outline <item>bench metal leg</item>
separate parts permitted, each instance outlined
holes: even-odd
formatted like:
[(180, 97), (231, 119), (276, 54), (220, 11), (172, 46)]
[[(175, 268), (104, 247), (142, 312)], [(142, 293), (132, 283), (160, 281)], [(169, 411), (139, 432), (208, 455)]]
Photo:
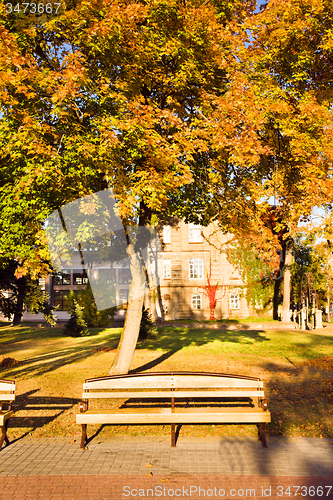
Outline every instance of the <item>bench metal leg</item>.
[(261, 423), (260, 425), (260, 429), (259, 438), (262, 442), (262, 446), (266, 448), (267, 447), (265, 433), (265, 429), (266, 423)]
[(171, 424), (171, 447), (176, 447), (175, 430), (175, 424)]
[(4, 425), (0, 427), (1, 431), (0, 444), (0, 451), (4, 442), (5, 441), (8, 446), (10, 443), (10, 442), (7, 436), (7, 430), (9, 422), (9, 419), (7, 419), (4, 424)]
[(82, 430), (81, 444), (80, 447), (81, 449), (85, 449), (86, 442), (87, 440), (87, 424), (81, 424)]

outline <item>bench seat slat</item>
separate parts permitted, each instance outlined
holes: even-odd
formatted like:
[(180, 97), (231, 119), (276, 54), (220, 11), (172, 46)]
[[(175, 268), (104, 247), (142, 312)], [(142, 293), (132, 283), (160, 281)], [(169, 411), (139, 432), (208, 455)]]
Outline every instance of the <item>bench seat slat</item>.
[(1, 380), (0, 378), (0, 393), (3, 391), (15, 391), (15, 381), (5, 380)]
[(1, 402), (10, 401), (14, 401), (15, 399), (15, 394), (0, 394), (0, 400)]
[(142, 398), (146, 399), (153, 398), (213, 398), (219, 397), (226, 398), (248, 397), (255, 398), (257, 397), (264, 398), (264, 391), (256, 390), (240, 390), (235, 390), (193, 391), (189, 390), (187, 391), (183, 390), (169, 391), (159, 391), (117, 392), (83, 392), (82, 399), (101, 399), (118, 398), (116, 399)]
[(150, 423), (161, 424), (182, 423), (180, 424), (199, 423), (252, 423), (263, 422), (267, 423), (271, 421), (270, 412), (264, 410), (259, 408), (227, 408), (176, 408), (172, 410), (171, 408), (147, 409), (140, 408), (134, 409), (94, 410), (90, 410), (76, 415), (77, 424), (126, 424), (131, 423), (135, 424), (140, 423), (145, 424)]

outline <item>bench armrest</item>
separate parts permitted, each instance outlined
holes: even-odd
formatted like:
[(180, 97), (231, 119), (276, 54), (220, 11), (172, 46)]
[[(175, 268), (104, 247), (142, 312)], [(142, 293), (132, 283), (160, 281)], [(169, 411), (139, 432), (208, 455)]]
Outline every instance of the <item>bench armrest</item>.
[(80, 413), (83, 413), (88, 410), (88, 401), (81, 401), (79, 404)]
[(265, 398), (260, 398), (258, 404), (259, 408), (263, 408), (266, 411), (268, 408), (267, 399)]
[(8, 405), (8, 409), (6, 410), (10, 411), (12, 409), (12, 405), (11, 403), (6, 401), (7, 402), (0, 402), (0, 412), (4, 411), (3, 405), (6, 405), (4, 404)]

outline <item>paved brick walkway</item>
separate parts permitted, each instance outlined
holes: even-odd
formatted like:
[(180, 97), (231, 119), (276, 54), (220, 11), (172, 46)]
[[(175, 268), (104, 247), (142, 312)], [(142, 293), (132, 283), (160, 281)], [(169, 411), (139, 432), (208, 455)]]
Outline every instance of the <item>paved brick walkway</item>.
[(93, 476), (55, 476), (25, 476), (0, 478), (0, 500), (70, 500), (74, 499), (87, 500), (121, 500), (148, 499), (152, 500), (163, 499), (183, 499), (200, 500), (208, 498), (214, 499), (233, 499), (238, 500), (250, 498), (255, 499), (288, 499), (293, 498), (315, 499), (332, 498), (333, 484), (333, 478), (319, 477), (314, 478), (295, 476), (241, 476), (207, 475), (143, 476), (109, 476), (105, 475)]
[(77, 499), (138, 499), (191, 498), (195, 500), (205, 498), (282, 498), (333, 498), (333, 440), (329, 439), (269, 437), (267, 449), (263, 449), (258, 441), (250, 438), (230, 438), (180, 439), (176, 448), (172, 449), (167, 438), (133, 438), (115, 439), (100, 443), (96, 440), (91, 443), (87, 451), (79, 450), (79, 442), (72, 442), (68, 439), (42, 439), (24, 438), (13, 443), (0, 452), (0, 500)]

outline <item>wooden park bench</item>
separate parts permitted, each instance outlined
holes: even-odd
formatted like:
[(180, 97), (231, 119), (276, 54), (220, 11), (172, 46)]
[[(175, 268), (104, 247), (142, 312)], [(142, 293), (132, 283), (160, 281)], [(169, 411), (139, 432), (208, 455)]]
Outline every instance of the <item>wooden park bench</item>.
[[(76, 416), (76, 423), (82, 426), (81, 448), (84, 449), (87, 442), (87, 424), (171, 424), (171, 447), (176, 446), (175, 425), (190, 424), (258, 424), (258, 434), (263, 446), (266, 447), (265, 426), (271, 420), (263, 390), (263, 382), (258, 378), (212, 373), (188, 372), (158, 373), (147, 373), (111, 376), (101, 378), (87, 379), (83, 385), (83, 400), (80, 404), (80, 412)], [(109, 404), (101, 404), (107, 409), (89, 409), (89, 400), (101, 398), (126, 400), (117, 408), (113, 407)], [(165, 398), (172, 401), (166, 406)]]
[[(0, 442), (0, 451), (4, 442), (9, 445), (9, 441), (7, 435), (7, 430), (9, 419), (14, 413), (11, 408), (11, 403), (15, 398), (15, 382), (10, 380), (0, 380), (0, 427), (1, 431)], [(8, 409), (4, 410), (4, 405), (6, 405)]]

